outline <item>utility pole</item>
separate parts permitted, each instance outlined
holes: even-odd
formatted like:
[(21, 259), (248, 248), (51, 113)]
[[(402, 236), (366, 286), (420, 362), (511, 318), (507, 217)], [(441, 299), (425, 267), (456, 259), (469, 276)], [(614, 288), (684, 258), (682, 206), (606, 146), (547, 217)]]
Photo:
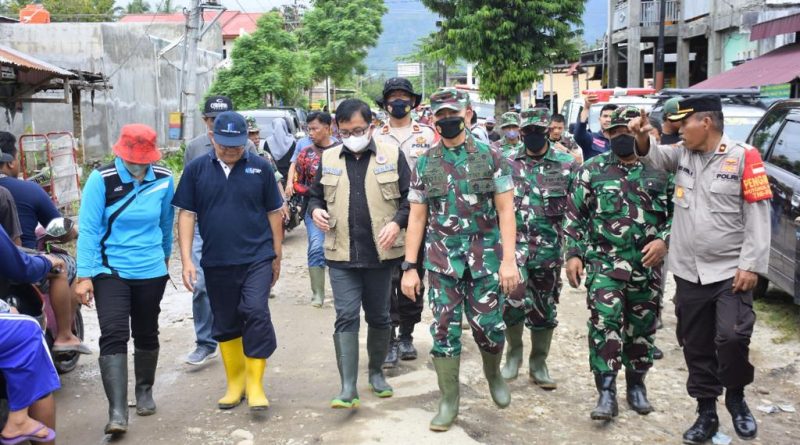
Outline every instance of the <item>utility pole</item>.
[(187, 67), (185, 89), (182, 93), (186, 95), (186, 104), (184, 126), (184, 140), (187, 141), (193, 139), (195, 128), (195, 116), (197, 112), (197, 64), (198, 58), (197, 49), (200, 33), (200, 22), (202, 11), (200, 4), (200, 0), (192, 0), (192, 4), (187, 25), (186, 42), (188, 46), (187, 53)]
[(424, 62), (420, 62), (422, 81), (421, 79), (422, 98), (426, 97), (425, 90), (425, 66)]
[(665, 62), (664, 45), (665, 24), (666, 16), (666, 0), (660, 0), (659, 31), (656, 49), (655, 72), (654, 76), (655, 78), (655, 88), (658, 92), (664, 88), (664, 60)]

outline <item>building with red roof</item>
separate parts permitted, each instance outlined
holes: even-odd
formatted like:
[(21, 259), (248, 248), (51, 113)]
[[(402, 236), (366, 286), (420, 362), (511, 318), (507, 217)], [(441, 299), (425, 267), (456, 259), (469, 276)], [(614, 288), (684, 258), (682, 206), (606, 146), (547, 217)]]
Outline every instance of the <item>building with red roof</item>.
[[(229, 51), (232, 47), (232, 42), (241, 35), (249, 34), (255, 31), (257, 20), (261, 17), (262, 13), (249, 13), (237, 11), (227, 10), (222, 12), (218, 22), (222, 30), (222, 39), (223, 57), (227, 60)], [(122, 17), (118, 22), (127, 23), (151, 23), (155, 22), (168, 23), (183, 23), (187, 20), (183, 13), (157, 13), (155, 14), (129, 14)], [(217, 11), (206, 11), (203, 15), (203, 21), (207, 23), (212, 21), (218, 13)]]

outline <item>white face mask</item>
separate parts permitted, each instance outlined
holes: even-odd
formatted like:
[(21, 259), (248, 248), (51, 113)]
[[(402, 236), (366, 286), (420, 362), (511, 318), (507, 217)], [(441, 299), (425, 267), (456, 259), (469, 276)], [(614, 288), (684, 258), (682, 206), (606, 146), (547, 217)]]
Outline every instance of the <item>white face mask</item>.
[(343, 143), (348, 149), (354, 153), (360, 153), (366, 149), (369, 144), (371, 139), (368, 133), (359, 137), (353, 136), (348, 137), (343, 139)]

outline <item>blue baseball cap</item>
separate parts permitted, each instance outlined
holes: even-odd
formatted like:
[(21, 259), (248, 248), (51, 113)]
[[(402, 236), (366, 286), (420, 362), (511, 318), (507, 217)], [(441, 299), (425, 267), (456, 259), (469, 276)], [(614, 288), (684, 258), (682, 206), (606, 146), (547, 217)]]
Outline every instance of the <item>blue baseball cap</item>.
[(244, 117), (238, 113), (231, 111), (227, 111), (220, 114), (215, 118), (213, 127), (214, 141), (220, 145), (230, 147), (237, 147), (244, 146), (248, 139), (248, 128), (247, 123)]

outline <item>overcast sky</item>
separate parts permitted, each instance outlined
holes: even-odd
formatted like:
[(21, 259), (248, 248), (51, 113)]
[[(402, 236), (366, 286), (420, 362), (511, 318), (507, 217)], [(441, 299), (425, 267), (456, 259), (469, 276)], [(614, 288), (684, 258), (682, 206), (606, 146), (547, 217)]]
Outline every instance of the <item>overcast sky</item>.
[[(246, 12), (260, 12), (267, 11), (277, 6), (287, 4), (292, 4), (294, 0), (222, 0), (221, 3), (230, 10), (242, 10)], [(177, 6), (188, 6), (192, 2), (189, 0), (174, 0), (173, 3)], [(147, 0), (151, 7), (152, 8), (160, 4), (162, 0)], [(117, 0), (117, 5), (126, 6), (130, 1), (128, 0)], [(298, 0), (298, 3), (308, 3), (306, 0)]]

